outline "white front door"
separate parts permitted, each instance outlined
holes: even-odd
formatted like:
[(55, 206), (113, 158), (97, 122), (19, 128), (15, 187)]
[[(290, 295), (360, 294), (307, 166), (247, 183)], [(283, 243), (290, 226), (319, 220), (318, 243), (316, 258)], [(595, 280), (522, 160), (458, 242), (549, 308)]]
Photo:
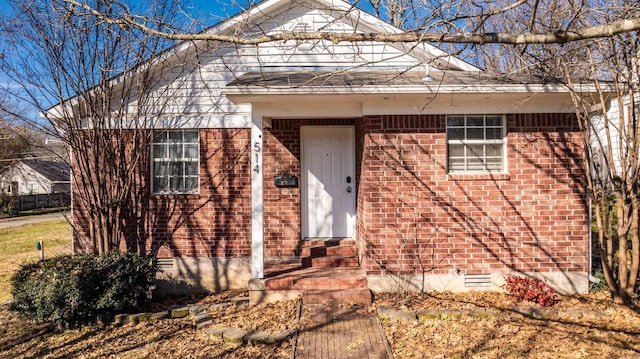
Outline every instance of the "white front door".
[(322, 126), (306, 126), (301, 128), (302, 160), (302, 238), (327, 237), (354, 237), (355, 227), (355, 164), (354, 131), (353, 127), (341, 126), (336, 127)]

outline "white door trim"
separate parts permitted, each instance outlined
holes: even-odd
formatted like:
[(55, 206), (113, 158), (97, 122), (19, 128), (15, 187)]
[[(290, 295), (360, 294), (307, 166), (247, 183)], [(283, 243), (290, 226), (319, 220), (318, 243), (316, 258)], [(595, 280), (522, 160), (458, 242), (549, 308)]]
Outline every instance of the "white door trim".
[(356, 184), (355, 161), (355, 127), (352, 125), (343, 125), (339, 126), (301, 126), (300, 130), (301, 148), (300, 157), (301, 179), (301, 239), (309, 238), (309, 217), (308, 192), (307, 188), (308, 184), (306, 158), (306, 139), (314, 130), (321, 129), (342, 129), (348, 132), (348, 142), (346, 146), (348, 149), (346, 155), (347, 163), (346, 165), (351, 173), (351, 183), (347, 185), (345, 177), (345, 195), (347, 186), (351, 186), (351, 192), (348, 194), (351, 199), (346, 210), (347, 220), (347, 230), (346, 237), (355, 237), (356, 209)]

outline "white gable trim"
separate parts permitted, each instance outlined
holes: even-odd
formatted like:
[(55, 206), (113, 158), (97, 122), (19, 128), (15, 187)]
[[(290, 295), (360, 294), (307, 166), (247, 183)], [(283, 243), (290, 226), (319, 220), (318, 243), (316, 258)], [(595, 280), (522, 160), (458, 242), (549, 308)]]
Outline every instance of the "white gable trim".
[[(287, 4), (292, 5), (294, 1), (298, 1), (298, 4), (302, 6), (306, 5), (312, 7), (316, 6), (314, 2), (320, 3), (329, 9), (343, 12), (347, 17), (363, 26), (371, 28), (371, 32), (389, 33), (396, 34), (404, 31), (366, 12), (343, 0), (266, 0), (245, 11), (240, 13), (226, 21), (208, 28), (205, 32), (210, 33), (223, 33), (227, 31), (232, 30), (235, 26), (248, 23), (256, 23), (258, 19), (268, 17)], [(426, 43), (420, 43), (415, 46), (414, 51), (419, 51), (423, 53), (423, 61), (427, 62), (431, 56), (438, 65), (450, 69), (466, 71), (481, 71), (481, 69), (447, 53), (433, 45)], [(398, 44), (392, 43), (389, 45), (399, 48)], [(193, 46), (193, 43), (189, 42), (185, 46)]]

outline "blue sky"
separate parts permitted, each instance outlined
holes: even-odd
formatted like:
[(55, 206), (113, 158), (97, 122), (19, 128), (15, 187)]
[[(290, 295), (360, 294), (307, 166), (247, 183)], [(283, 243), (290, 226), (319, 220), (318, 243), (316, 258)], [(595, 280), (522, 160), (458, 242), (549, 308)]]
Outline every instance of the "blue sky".
[[(183, 9), (191, 14), (199, 20), (205, 23), (206, 26), (212, 25), (227, 17), (236, 14), (239, 10), (238, 5), (232, 5), (233, 0), (183, 0), (181, 1)], [(0, 13), (6, 14), (12, 11), (6, 0), (0, 0)], [(139, 0), (132, 1), (128, 0), (124, 0), (123, 2), (134, 4), (140, 4)], [(244, 2), (243, 0), (238, 3)]]

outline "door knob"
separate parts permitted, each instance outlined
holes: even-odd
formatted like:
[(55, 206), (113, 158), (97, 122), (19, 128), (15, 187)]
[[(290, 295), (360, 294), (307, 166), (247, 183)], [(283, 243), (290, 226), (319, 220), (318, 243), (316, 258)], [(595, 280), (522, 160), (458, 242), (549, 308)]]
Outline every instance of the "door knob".
[(347, 188), (347, 192), (350, 193), (352, 192), (352, 190), (351, 186), (348, 186)]

